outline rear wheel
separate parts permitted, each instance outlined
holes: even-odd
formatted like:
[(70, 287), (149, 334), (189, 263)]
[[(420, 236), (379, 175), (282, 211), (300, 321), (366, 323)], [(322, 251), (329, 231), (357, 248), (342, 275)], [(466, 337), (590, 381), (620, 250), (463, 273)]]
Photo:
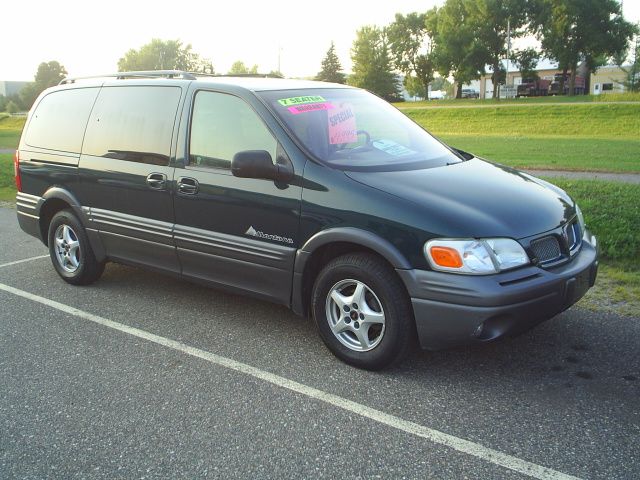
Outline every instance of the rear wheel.
[(54, 267), (62, 279), (71, 284), (84, 285), (92, 283), (100, 277), (104, 269), (104, 262), (98, 262), (96, 259), (83, 226), (71, 210), (65, 209), (54, 215), (49, 226), (48, 235), (48, 241), (50, 256)]
[(381, 259), (371, 254), (356, 253), (344, 255), (333, 260), (323, 268), (317, 278), (313, 289), (312, 300), (313, 316), (321, 337), (326, 345), (337, 357), (354, 366), (371, 370), (378, 370), (401, 360), (409, 350), (415, 335), (414, 320), (408, 296), (400, 280), (393, 269)]

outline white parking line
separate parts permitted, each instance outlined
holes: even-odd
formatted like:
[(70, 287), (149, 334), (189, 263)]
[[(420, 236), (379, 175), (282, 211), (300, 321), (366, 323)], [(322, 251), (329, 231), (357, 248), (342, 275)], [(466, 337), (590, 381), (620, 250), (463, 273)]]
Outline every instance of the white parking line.
[(0, 264), (0, 268), (6, 267), (19, 264), (36, 260), (49, 257), (48, 253), (47, 255), (44, 255), (32, 257), (20, 260), (10, 262), (2, 264)]
[(288, 379), (240, 362), (202, 350), (197, 348), (98, 316), (46, 298), (0, 283), (0, 290), (19, 296), (69, 314), (124, 333), (164, 346), (222, 367), (246, 374), (269, 383), (326, 403), (360, 416), (458, 451), (537, 479), (578, 480), (576, 477), (509, 455), (474, 442), (463, 439), (383, 412), (347, 399)]

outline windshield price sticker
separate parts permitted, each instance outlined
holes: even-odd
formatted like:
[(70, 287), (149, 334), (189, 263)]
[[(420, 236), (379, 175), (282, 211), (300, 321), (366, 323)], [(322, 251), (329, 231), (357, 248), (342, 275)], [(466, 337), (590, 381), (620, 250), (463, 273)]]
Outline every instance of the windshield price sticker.
[(336, 112), (332, 112), (328, 115), (329, 139), (330, 144), (335, 144), (352, 143), (357, 142), (357, 132), (356, 119), (353, 111), (353, 107), (349, 104), (342, 104), (340, 108)]
[(403, 156), (418, 153), (414, 151), (407, 148), (406, 147), (391, 140), (385, 139), (381, 139), (375, 141), (372, 143), (373, 147), (386, 153), (393, 156)]
[(316, 111), (333, 109), (335, 107), (331, 103), (327, 102), (323, 103), (312, 103), (294, 106), (288, 107), (288, 111), (293, 114), (298, 114), (312, 111)]
[(314, 95), (312, 96), (304, 96), (287, 98), (278, 100), (279, 104), (285, 107), (296, 105), (306, 104), (313, 103), (325, 102), (325, 99), (321, 96)]

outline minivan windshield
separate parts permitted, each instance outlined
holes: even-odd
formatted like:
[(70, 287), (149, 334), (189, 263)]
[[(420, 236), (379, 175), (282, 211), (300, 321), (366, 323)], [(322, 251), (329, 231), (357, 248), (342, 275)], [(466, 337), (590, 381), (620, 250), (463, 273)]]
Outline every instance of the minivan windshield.
[(301, 144), (318, 159), (333, 167), (346, 170), (403, 170), (438, 167), (461, 162), (461, 158), (390, 104), (374, 95), (360, 89), (337, 88), (333, 89), (314, 89), (269, 91), (257, 92), (285, 124)]

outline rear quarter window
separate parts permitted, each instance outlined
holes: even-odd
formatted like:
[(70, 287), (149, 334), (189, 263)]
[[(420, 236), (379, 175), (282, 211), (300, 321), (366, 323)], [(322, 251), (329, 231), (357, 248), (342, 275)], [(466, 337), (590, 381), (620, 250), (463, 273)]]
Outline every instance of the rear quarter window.
[(28, 146), (53, 150), (75, 153), (80, 153), (85, 130), (90, 112), (100, 88), (83, 88), (51, 92), (43, 97), (32, 114), (29, 124), (25, 133), (25, 142)]
[(83, 148), (83, 154), (156, 165), (168, 165), (169, 161), (173, 130), (181, 92), (180, 87), (164, 86), (121, 86), (116, 87), (103, 87), (92, 111)]

